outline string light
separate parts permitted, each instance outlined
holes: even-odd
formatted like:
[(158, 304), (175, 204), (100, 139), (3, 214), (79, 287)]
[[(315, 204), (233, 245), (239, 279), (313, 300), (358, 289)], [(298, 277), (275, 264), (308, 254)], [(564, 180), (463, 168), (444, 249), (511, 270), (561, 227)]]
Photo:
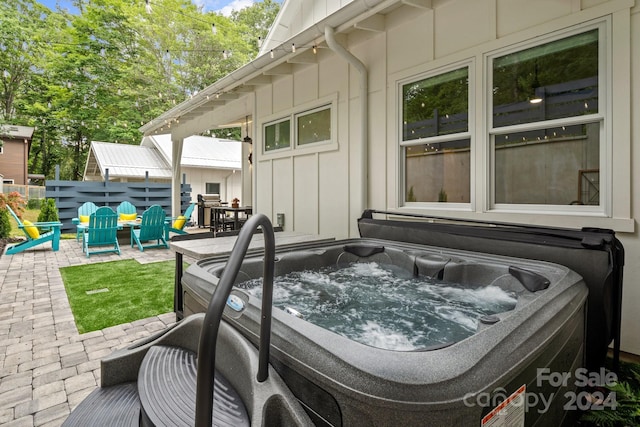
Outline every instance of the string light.
[(295, 43), (292, 43), (291, 51), (294, 53), (296, 52), (296, 48)]
[(146, 5), (145, 6), (146, 12), (149, 14), (153, 13), (152, 12), (152, 8), (149, 0), (145, 0)]
[(259, 35), (257, 43), (258, 48), (261, 48), (263, 44), (263, 41), (261, 37)]
[(313, 53), (316, 54), (317, 54), (317, 46), (315, 45), (313, 45), (312, 50), (313, 48)]
[(270, 51), (270, 58), (274, 59), (272, 58), (274, 58), (274, 52), (272, 48)]
[(212, 32), (215, 36), (217, 33), (217, 28), (215, 24), (215, 23), (210, 24), (212, 25)]

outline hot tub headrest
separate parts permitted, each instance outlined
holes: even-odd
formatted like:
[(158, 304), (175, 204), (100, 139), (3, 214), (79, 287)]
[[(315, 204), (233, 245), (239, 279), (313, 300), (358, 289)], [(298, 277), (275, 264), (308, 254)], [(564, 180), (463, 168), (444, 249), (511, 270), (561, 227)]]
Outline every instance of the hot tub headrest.
[(367, 257), (371, 256), (375, 254), (384, 252), (385, 250), (384, 246), (360, 245), (345, 245), (343, 248), (344, 251), (355, 255), (359, 257)]

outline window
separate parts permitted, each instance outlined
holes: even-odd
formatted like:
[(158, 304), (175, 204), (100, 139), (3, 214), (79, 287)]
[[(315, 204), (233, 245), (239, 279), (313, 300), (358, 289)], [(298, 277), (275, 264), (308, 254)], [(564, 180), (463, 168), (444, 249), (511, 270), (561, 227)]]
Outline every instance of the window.
[(297, 142), (298, 146), (312, 143), (331, 140), (331, 108), (323, 107), (320, 109), (304, 113), (296, 116)]
[(599, 99), (602, 75), (599, 69), (603, 55), (599, 35), (600, 29), (596, 28), (532, 47), (490, 58), (491, 98), (490, 133), (493, 165), (492, 189), (493, 205), (601, 205), (600, 178), (602, 151), (601, 136), (604, 130), (603, 102)]
[(268, 124), (264, 126), (264, 136), (265, 152), (286, 148), (290, 148), (290, 119), (286, 119), (275, 123)]
[(406, 83), (402, 85), (402, 140), (404, 168), (404, 202), (447, 202), (470, 203), (470, 148), (471, 140), (469, 130), (469, 66), (460, 68)]
[(205, 188), (206, 194), (220, 194), (220, 183), (205, 183)]
[(337, 93), (297, 107), (287, 113), (279, 112), (277, 116), (267, 118), (262, 124), (263, 134), (263, 158), (279, 158), (291, 156), (306, 155), (312, 152), (324, 152), (338, 149), (337, 132)]

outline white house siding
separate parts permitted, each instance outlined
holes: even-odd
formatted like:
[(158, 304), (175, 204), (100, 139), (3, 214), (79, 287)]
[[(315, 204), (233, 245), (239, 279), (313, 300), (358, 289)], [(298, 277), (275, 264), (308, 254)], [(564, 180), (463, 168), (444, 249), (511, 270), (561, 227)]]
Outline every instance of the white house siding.
[[(275, 219), (278, 213), (285, 213), (285, 228), (345, 238), (358, 235), (356, 220), (361, 213), (359, 201), (363, 187), (368, 189), (368, 207), (376, 209), (404, 209), (427, 214), (572, 227), (591, 226), (615, 229), (626, 250), (623, 314), (622, 350), (640, 355), (640, 336), (637, 332), (640, 316), (637, 306), (640, 298), (640, 245), (633, 214), (640, 211), (640, 194), (636, 183), (640, 182), (640, 149), (629, 149), (640, 146), (640, 53), (640, 7), (626, 0), (603, 1), (592, 0), (542, 1), (520, 0), (433, 0), (433, 9), (402, 7), (385, 16), (386, 32), (352, 32), (341, 43), (367, 66), (369, 79), (368, 184), (361, 182), (360, 157), (362, 151), (360, 130), (359, 75), (346, 61), (325, 48), (317, 52), (318, 63), (313, 65), (294, 64), (294, 74), (273, 77), (273, 84), (256, 91), (256, 135), (253, 146), (256, 169), (254, 198), (259, 211)], [(401, 80), (457, 62), (471, 59), (474, 82), (469, 126), (474, 138), (486, 139), (484, 92), (482, 81), (485, 54), (491, 51), (603, 17), (611, 19), (613, 40), (608, 40), (613, 64), (612, 105), (608, 106), (614, 144), (611, 154), (610, 213), (608, 219), (581, 215), (489, 212), (485, 183), (471, 179), (471, 204), (453, 211), (447, 206), (443, 209), (408, 209), (400, 206), (401, 161), (398, 148), (399, 118), (397, 86)], [(325, 99), (334, 99), (338, 114), (334, 146), (328, 150), (262, 153), (262, 124), (319, 104)], [(488, 148), (483, 140), (472, 141), (471, 176), (488, 176)]]
[[(186, 182), (191, 183), (191, 202), (197, 202), (197, 194), (206, 194), (206, 183), (220, 183), (220, 196), (222, 201), (228, 201), (230, 205), (232, 199), (236, 197), (240, 198), (241, 192), (241, 183), (242, 175), (240, 171), (224, 170), (215, 170), (203, 168), (183, 167), (181, 169), (182, 173), (186, 175)], [(194, 210), (192, 221), (197, 222), (197, 209)], [(252, 205), (250, 200), (245, 201), (241, 200), (241, 204)]]
[(626, 255), (626, 261), (624, 273), (623, 306), (622, 315), (622, 334), (621, 341), (623, 350), (640, 355), (640, 335), (637, 330), (640, 323), (640, 277), (640, 240), (637, 229), (640, 212), (640, 156), (640, 7), (636, 1), (636, 7), (632, 10), (631, 21), (631, 73), (633, 79), (629, 88), (631, 95), (631, 141), (632, 147), (631, 168), (632, 178), (629, 183), (632, 190), (631, 196), (633, 217), (636, 223), (636, 233), (622, 233), (618, 234), (625, 247)]

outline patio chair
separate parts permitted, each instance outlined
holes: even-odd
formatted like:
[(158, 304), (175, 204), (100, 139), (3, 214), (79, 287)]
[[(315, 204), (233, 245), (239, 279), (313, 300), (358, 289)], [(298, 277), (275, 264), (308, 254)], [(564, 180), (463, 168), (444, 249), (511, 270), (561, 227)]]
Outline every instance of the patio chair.
[(183, 235), (184, 234), (189, 234), (183, 229), (189, 221), (195, 207), (196, 203), (191, 203), (185, 211), (184, 214), (177, 217), (169, 228), (169, 232), (173, 232), (174, 233)]
[[(23, 230), (27, 240), (11, 246), (8, 246), (5, 253), (8, 255), (16, 254), (43, 243), (51, 241), (53, 251), (58, 251), (59, 247), (61, 222), (40, 222), (32, 223), (26, 220), (22, 222), (20, 219), (11, 208), (7, 204), (6, 208), (13, 217), (19, 228)], [(47, 229), (48, 231), (41, 233), (39, 228)]]
[(122, 201), (118, 206), (116, 210), (117, 215), (119, 221), (131, 221), (137, 219), (137, 212), (136, 208), (133, 204), (128, 201)]
[(92, 202), (84, 202), (78, 209), (78, 217), (72, 219), (72, 223), (77, 225), (76, 241), (79, 241), (82, 234), (84, 232), (89, 221), (89, 216), (99, 208)]
[[(97, 209), (94, 213), (90, 215), (88, 226), (83, 234), (83, 250), (88, 258), (93, 254), (113, 252), (120, 254), (120, 247), (117, 239), (118, 221), (118, 216), (111, 207), (104, 206)], [(92, 248), (100, 248), (93, 251)]]
[[(143, 212), (141, 222), (139, 228), (131, 227), (131, 247), (136, 243), (140, 251), (149, 248), (160, 247), (169, 248), (166, 236), (167, 234), (167, 225), (165, 220), (166, 216), (164, 211), (160, 205), (153, 205)], [(144, 242), (153, 242), (145, 245)]]

